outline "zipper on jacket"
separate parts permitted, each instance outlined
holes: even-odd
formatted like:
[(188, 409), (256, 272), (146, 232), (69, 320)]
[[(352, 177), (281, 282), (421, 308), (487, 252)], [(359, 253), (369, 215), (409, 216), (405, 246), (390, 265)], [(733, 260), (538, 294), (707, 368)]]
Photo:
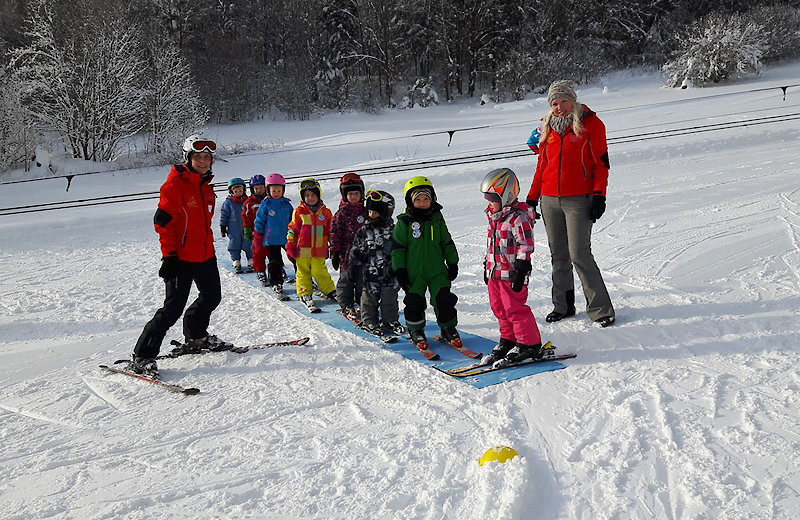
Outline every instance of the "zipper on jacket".
[(561, 197), (561, 187), (562, 173), (563, 151), (564, 135), (560, 135), (560, 148), (559, 152), (558, 171), (558, 197)]

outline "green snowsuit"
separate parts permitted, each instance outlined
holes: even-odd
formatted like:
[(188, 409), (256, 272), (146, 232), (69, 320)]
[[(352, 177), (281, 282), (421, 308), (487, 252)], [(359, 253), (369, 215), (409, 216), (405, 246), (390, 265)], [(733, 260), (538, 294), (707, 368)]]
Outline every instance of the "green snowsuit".
[(396, 271), (400, 269), (407, 269), (410, 286), (404, 299), (406, 324), (411, 329), (425, 328), (426, 289), (430, 290), (431, 300), (439, 327), (455, 326), (457, 322), (456, 304), (458, 298), (450, 291), (451, 283), (449, 279), (446, 265), (457, 265), (459, 259), (457, 251), (441, 212), (441, 206), (434, 202), (430, 212), (426, 214), (408, 209), (398, 216), (393, 234), (394, 246), (392, 253), (392, 268)]

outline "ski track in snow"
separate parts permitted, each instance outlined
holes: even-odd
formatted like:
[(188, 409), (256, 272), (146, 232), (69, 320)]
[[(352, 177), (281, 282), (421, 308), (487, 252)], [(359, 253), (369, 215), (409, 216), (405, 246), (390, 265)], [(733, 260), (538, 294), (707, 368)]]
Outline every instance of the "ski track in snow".
[[(280, 518), (371, 519), (790, 519), (800, 507), (800, 191), (796, 180), (798, 130), (790, 123), (614, 145), (607, 214), (596, 224), (593, 248), (617, 310), (618, 325), (602, 331), (587, 320), (577, 279), (578, 315), (550, 325), (542, 319), (550, 310), (550, 260), (543, 224), (538, 222), (529, 301), (544, 336), (566, 352), (578, 352), (567, 368), (480, 390), (444, 376), (351, 333), (324, 326), (221, 269), (224, 300), (212, 318), (211, 332), (240, 345), (309, 335), (309, 345), (166, 359), (159, 363), (164, 381), (202, 389), (197, 396), (176, 395), (122, 376), (101, 372), (96, 365), (128, 357), (142, 326), (163, 301), (163, 284), (156, 277), (160, 254), (152, 225), (153, 201), (0, 218), (0, 362), (5, 367), (0, 377), (0, 517), (9, 519)], [(454, 282), (462, 330), (497, 338), (481, 274), (486, 225), (477, 186), (487, 169), (503, 165), (514, 167), (527, 190), (532, 172), (533, 157), (424, 171), (434, 182), (461, 257), (459, 278)], [(68, 194), (60, 183), (0, 187), (3, 206), (117, 193), (121, 179), (151, 191), (163, 181), (164, 168), (150, 168), (136, 174), (76, 180)], [(309, 148), (295, 164), (290, 153), (270, 156), (270, 170), (291, 172), (301, 165), (317, 169), (409, 153), (443, 153), (432, 137), (425, 142), (361, 143), (353, 151)], [(633, 128), (661, 120), (712, 119), (733, 107), (702, 103), (602, 113), (616, 101), (590, 88), (580, 92), (611, 128)], [(398, 131), (439, 128), (452, 117), (468, 126), (478, 121), (519, 120), (519, 110), (544, 114), (544, 104), (532, 100), (495, 109), (447, 107), (398, 115)], [(263, 142), (291, 142), (311, 147), (374, 138), (372, 117), (362, 116), (344, 133), (340, 120), (274, 126), (287, 135), (263, 136)], [(448, 154), (524, 141), (529, 130), (511, 127), (456, 134)], [(688, 95), (626, 78), (609, 93), (630, 106)], [(254, 155), (215, 165), (218, 181), (264, 169), (263, 158)], [(521, 455), (506, 464), (477, 465), (481, 453), (495, 445), (513, 446)], [(407, 173), (364, 178), (368, 186), (400, 193)], [(734, 107), (747, 112), (775, 109), (775, 102), (762, 95)], [(217, 128), (233, 142), (254, 126)], [(224, 240), (217, 241), (219, 263), (228, 262)], [(324, 181), (322, 193), (337, 194), (336, 181)], [(166, 338), (181, 338), (179, 321)]]

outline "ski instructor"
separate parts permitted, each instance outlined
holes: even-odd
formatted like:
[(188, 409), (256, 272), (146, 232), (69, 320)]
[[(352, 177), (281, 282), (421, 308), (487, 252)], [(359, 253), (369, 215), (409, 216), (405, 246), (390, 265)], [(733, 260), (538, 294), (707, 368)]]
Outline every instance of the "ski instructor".
[[(184, 351), (199, 351), (206, 349), (219, 350), (233, 347), (207, 332), (210, 316), (221, 301), (220, 278), (216, 260), (211, 225), (216, 196), (210, 183), (213, 176), (211, 170), (216, 150), (215, 142), (193, 134), (183, 143), (183, 156), (185, 164), (173, 166), (165, 182), (160, 189), (160, 199), (154, 217), (154, 225), (159, 238), (162, 255), (162, 264), (158, 274), (164, 280), (166, 291), (164, 304), (145, 326), (136, 344), (130, 370), (158, 379), (156, 359), (167, 331), (183, 315)], [(197, 286), (199, 294), (196, 300), (183, 312), (189, 297), (192, 283)]]
[(605, 210), (609, 165), (605, 127), (597, 115), (585, 105), (578, 103), (573, 81), (560, 80), (552, 83), (548, 91), (549, 112), (542, 121), (538, 163), (526, 201), (534, 213), (540, 201), (540, 211), (545, 224), (551, 254), (553, 311), (546, 316), (546, 322), (554, 322), (575, 315), (575, 302), (573, 265), (581, 281), (587, 304), (586, 311), (590, 318), (603, 328), (615, 323), (615, 312), (601, 274), (591, 251), (591, 234), (593, 223), (602, 216)]

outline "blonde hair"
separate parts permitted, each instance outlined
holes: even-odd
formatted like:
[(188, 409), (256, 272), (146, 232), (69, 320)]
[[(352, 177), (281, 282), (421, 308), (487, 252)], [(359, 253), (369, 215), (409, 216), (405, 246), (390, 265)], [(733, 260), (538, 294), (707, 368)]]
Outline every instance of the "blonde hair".
[[(577, 102), (573, 102), (573, 106), (571, 114), (572, 118), (572, 122), (571, 126), (575, 134), (578, 135), (584, 130), (581, 121), (583, 114), (583, 105)], [(550, 130), (550, 120), (554, 117), (552, 109), (550, 110), (543, 120), (540, 138), (540, 143), (544, 143), (549, 135)]]

